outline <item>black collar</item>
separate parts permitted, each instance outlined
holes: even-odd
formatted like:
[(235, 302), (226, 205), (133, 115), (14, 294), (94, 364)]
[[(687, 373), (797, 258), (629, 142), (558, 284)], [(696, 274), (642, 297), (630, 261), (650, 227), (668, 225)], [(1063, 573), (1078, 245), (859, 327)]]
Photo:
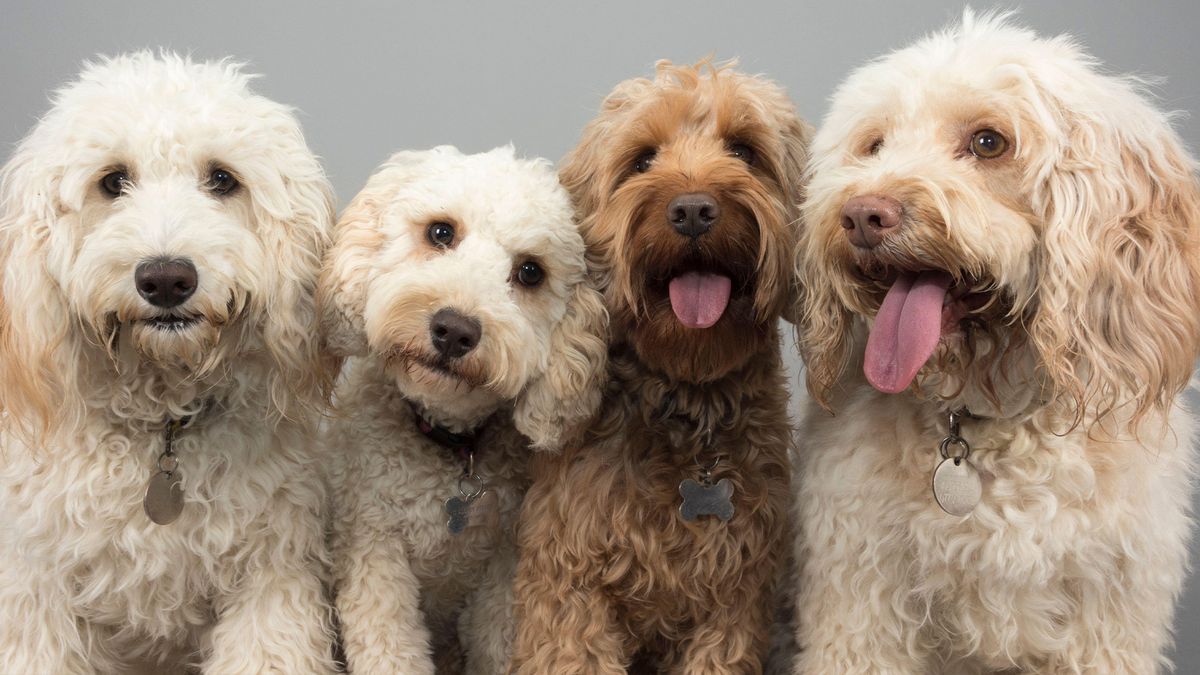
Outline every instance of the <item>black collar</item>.
[(417, 429), (425, 436), (436, 443), (452, 451), (461, 458), (465, 458), (475, 451), (475, 445), (477, 434), (476, 430), (464, 433), (457, 433), (436, 424), (425, 418), (414, 405), (413, 410)]

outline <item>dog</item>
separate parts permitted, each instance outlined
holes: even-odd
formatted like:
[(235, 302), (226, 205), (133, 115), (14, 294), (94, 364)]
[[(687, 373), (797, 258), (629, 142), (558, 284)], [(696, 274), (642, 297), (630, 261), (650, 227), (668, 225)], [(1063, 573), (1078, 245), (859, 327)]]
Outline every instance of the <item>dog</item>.
[(559, 175), (571, 194), (611, 319), (610, 372), (600, 412), (581, 441), (533, 458), (533, 480), (518, 524), (520, 559), (516, 587), (517, 634), (512, 671), (525, 674), (660, 672), (717, 674), (762, 672), (774, 610), (774, 588), (789, 555), (789, 421), (777, 323), (794, 296), (792, 260), (802, 172), (810, 133), (779, 86), (728, 67), (659, 65), (656, 76), (619, 83), (562, 167)]
[(335, 394), (337, 410), (326, 440), (334, 505), (333, 547), (338, 608), (349, 671), (355, 673), (446, 673), (460, 672), (459, 652), (465, 653), (466, 673), (502, 673), (509, 659), (512, 587), (516, 561), (513, 526), (528, 480), (527, 459), (533, 449), (553, 450), (597, 409), (605, 366), (606, 315), (602, 299), (587, 279), (583, 241), (576, 226), (569, 198), (548, 161), (517, 159), (511, 146), (469, 156), (445, 145), (428, 151), (397, 153), (376, 172), (340, 219), (321, 287), (322, 305), (330, 309), (326, 331), (333, 352), (354, 355)]
[(319, 350), (315, 288), (334, 215), (331, 189), (291, 110), (251, 92), (248, 76), (233, 62), (195, 62), (175, 55), (140, 52), (88, 63), (77, 80), (58, 91), (52, 108), (21, 143), (3, 171), (0, 230), (3, 279), (0, 285), (0, 404), (3, 408), (0, 519), (0, 649), (9, 673), (123, 673), (137, 660), (165, 662), (178, 654), (205, 673), (333, 673), (331, 607), (325, 591), (324, 490), (312, 439), (330, 378)]
[(1135, 79), (1108, 75), (1069, 37), (1041, 38), (1004, 16), (967, 14), (960, 24), (863, 66), (839, 87), (815, 144), (798, 253), (801, 341), (812, 399), (801, 429), (798, 514), (799, 614), (797, 673), (1152, 673), (1165, 666), (1173, 607), (1184, 577), (1189, 533), (1189, 482), (1193, 474), (1193, 423), (1177, 398), (1190, 378), (1200, 338), (1200, 196), (1193, 159)]

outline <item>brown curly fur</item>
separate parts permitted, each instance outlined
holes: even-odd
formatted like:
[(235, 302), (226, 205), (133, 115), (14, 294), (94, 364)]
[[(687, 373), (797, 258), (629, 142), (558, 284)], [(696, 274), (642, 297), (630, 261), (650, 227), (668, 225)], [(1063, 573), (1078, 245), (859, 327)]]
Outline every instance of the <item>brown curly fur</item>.
[[(534, 483), (526, 498), (519, 530), (522, 555), (515, 592), (518, 624), (512, 672), (545, 674), (653, 672), (702, 673), (761, 673), (774, 606), (773, 589), (787, 551), (789, 487), (787, 394), (779, 353), (778, 318), (793, 296), (788, 268), (809, 131), (780, 89), (766, 80), (703, 64), (679, 68), (663, 61), (654, 80), (634, 79), (618, 85), (563, 166), (561, 176), (575, 202), (613, 324), (609, 381), (601, 411), (579, 445), (533, 458)], [(665, 286), (670, 276), (695, 266), (720, 268), (733, 279), (733, 292), (724, 316), (708, 330), (685, 329), (674, 316)], [(710, 515), (688, 523), (679, 516), (679, 484), (719, 457), (712, 479), (729, 478), (734, 484), (735, 516), (725, 524)], [(666, 220), (666, 205), (676, 194), (703, 191), (715, 196), (722, 210), (720, 223), (694, 243), (675, 232)], [(629, 168), (647, 148), (658, 151), (648, 171), (639, 174)], [(751, 146), (757, 157), (749, 165), (729, 153), (733, 142)]]

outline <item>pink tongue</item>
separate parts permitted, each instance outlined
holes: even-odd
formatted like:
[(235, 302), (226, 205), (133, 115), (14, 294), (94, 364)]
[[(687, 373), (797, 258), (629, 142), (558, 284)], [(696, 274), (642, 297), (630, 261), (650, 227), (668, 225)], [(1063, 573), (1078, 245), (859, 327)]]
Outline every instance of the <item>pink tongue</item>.
[(899, 393), (908, 388), (918, 372), (931, 356), (940, 339), (944, 300), (951, 281), (950, 275), (944, 272), (928, 271), (901, 275), (890, 288), (878, 312), (869, 336), (865, 354), (864, 372), (869, 382), (877, 389), (885, 393)]
[(691, 272), (672, 279), (669, 284), (669, 295), (672, 308), (679, 321), (689, 328), (707, 328), (715, 324), (721, 317), (728, 303), (731, 290), (731, 280), (726, 276)]

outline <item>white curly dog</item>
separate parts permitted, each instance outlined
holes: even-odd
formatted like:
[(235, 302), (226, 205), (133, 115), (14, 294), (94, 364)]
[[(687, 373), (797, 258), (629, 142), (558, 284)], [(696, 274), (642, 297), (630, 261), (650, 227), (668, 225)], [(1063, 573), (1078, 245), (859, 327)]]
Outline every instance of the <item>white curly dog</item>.
[(323, 486), (315, 461), (314, 428), (325, 388), (318, 348), (315, 287), (333, 219), (331, 190), (290, 109), (252, 93), (237, 66), (142, 52), (89, 64), (77, 81), (58, 91), (52, 108), (25, 139), (3, 171), (0, 310), (0, 401), (4, 409), (0, 474), (0, 649), (4, 672), (38, 674), (125, 672), (133, 660), (183, 657), (206, 673), (332, 673), (330, 606), (324, 591)]
[(801, 431), (799, 517), (799, 673), (1152, 673), (1164, 665), (1174, 605), (1186, 571), (1194, 423), (1177, 398), (1189, 381), (1200, 338), (1200, 196), (1193, 158), (1135, 80), (1108, 75), (1068, 37), (1040, 38), (999, 16), (968, 15), (961, 25), (866, 65), (840, 87), (815, 144), (799, 260), (803, 300), (800, 336), (812, 394), (829, 409), (810, 406)]
[(597, 408), (605, 362), (606, 316), (599, 293), (587, 281), (583, 241), (574, 224), (571, 204), (548, 161), (516, 159), (511, 146), (469, 156), (445, 145), (428, 151), (397, 153), (377, 171), (340, 218), (321, 285), (331, 349), (339, 354), (355, 354), (335, 394), (337, 412), (326, 439), (334, 505), (333, 547), (337, 605), (349, 671), (362, 674), (460, 672), (484, 674), (502, 673), (507, 665), (511, 635), (511, 587), (516, 561), (513, 526), (529, 479), (526, 460), (532, 448), (555, 449)]

